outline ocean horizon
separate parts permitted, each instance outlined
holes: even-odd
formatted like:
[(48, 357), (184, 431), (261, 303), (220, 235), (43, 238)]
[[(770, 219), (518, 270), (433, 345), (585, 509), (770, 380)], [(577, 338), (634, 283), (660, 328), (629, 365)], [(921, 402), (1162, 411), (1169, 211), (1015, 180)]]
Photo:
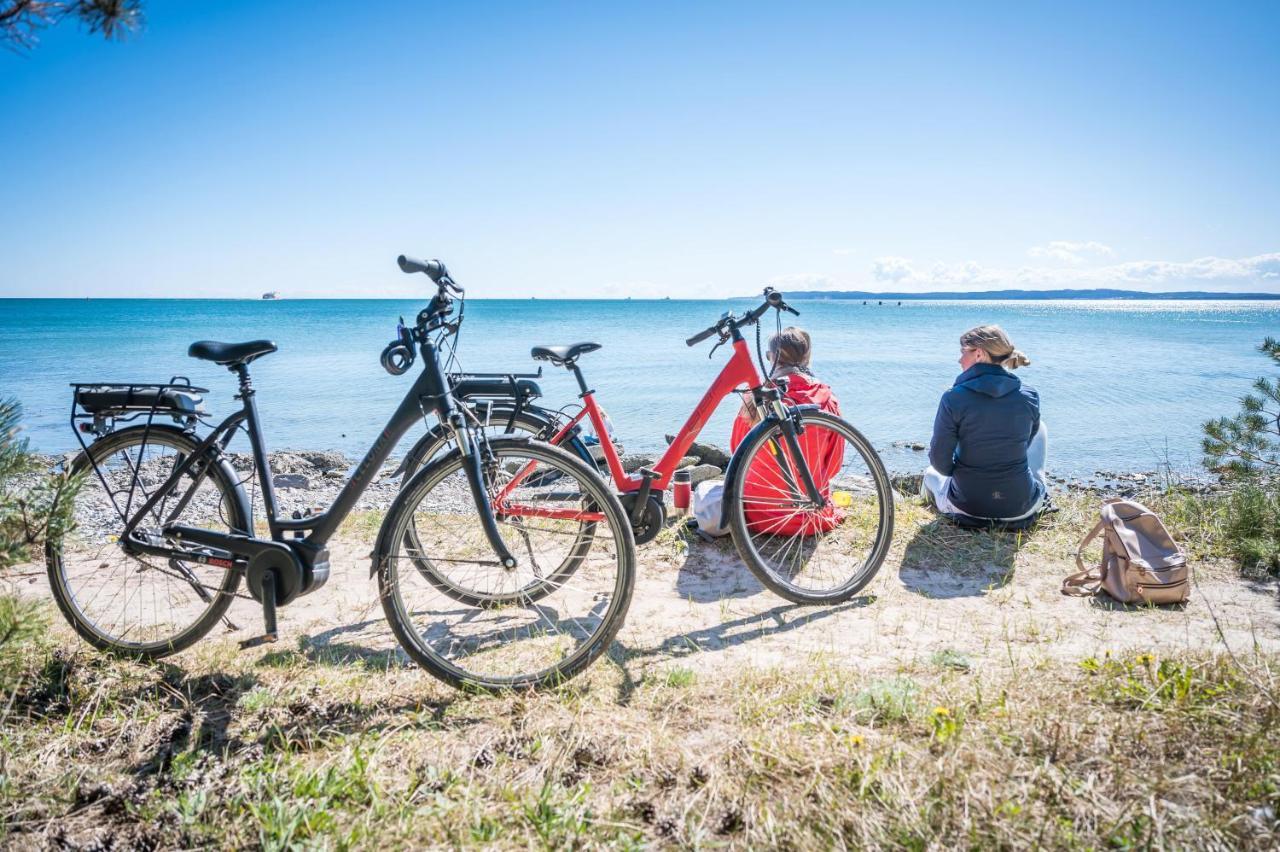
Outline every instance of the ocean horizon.
[[(870, 437), (893, 472), (909, 472), (925, 465), (925, 454), (900, 444), (927, 443), (938, 398), (957, 375), (958, 335), (975, 324), (998, 322), (1033, 361), (1017, 375), (1039, 391), (1050, 436), (1050, 470), (1068, 476), (1169, 467), (1189, 474), (1199, 470), (1201, 423), (1233, 411), (1255, 377), (1269, 371), (1256, 346), (1280, 326), (1280, 304), (1233, 300), (902, 300), (902, 304), (864, 304), (848, 299), (794, 299), (801, 316), (786, 319), (814, 336), (814, 369), (838, 394), (845, 417)], [(385, 374), (377, 360), (401, 316), (410, 321), (427, 299), (93, 299), (7, 299), (0, 303), (0, 396), (14, 396), (24, 404), (26, 435), (37, 452), (60, 453), (79, 448), (70, 427), (71, 381), (163, 381), (177, 374), (211, 390), (205, 403), (217, 419), (233, 410), (234, 380), (223, 368), (186, 357), (187, 345), (196, 340), (273, 339), (281, 349), (252, 366), (269, 449), (336, 449), (357, 457), (372, 443), (412, 379)], [(582, 358), (582, 367), (627, 451), (657, 451), (683, 423), (728, 356), (723, 347), (708, 359), (711, 341), (689, 349), (683, 340), (714, 322), (723, 311), (753, 307), (751, 299), (537, 299), (469, 299), (455, 366), (475, 371), (537, 372), (528, 350), (532, 345), (596, 340), (605, 348)], [(578, 390), (567, 372), (543, 365), (544, 406), (574, 406)], [(721, 404), (701, 438), (724, 446), (736, 407), (730, 399)], [(776, 325), (766, 316), (764, 338)]]

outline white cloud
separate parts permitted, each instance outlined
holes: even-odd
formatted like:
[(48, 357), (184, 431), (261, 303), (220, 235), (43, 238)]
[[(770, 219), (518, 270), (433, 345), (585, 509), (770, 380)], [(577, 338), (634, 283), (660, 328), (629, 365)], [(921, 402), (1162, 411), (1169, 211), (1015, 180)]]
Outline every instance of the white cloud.
[[(876, 283), (910, 291), (941, 290), (1111, 288), (1145, 290), (1254, 290), (1273, 292), (1280, 289), (1280, 252), (1235, 259), (1207, 257), (1186, 261), (1137, 261), (1083, 269), (1027, 266), (1011, 269), (984, 266), (972, 262), (957, 264), (937, 263), (926, 269), (903, 257), (876, 258), (871, 267), (871, 275)], [(844, 289), (863, 289), (855, 285), (840, 284)]]
[(886, 256), (874, 260), (871, 268), (873, 277), (878, 281), (888, 281), (896, 283), (918, 277), (918, 274), (909, 260), (905, 258), (894, 256)]
[(1066, 263), (1076, 265), (1082, 264), (1092, 257), (1101, 257), (1112, 256), (1114, 252), (1111, 247), (1096, 241), (1086, 241), (1078, 242), (1057, 240), (1049, 242), (1046, 246), (1038, 246), (1030, 248), (1027, 253), (1031, 257), (1055, 260)]
[(771, 278), (765, 283), (782, 291), (811, 290), (832, 290), (846, 288), (845, 283), (826, 275), (815, 273), (792, 273)]

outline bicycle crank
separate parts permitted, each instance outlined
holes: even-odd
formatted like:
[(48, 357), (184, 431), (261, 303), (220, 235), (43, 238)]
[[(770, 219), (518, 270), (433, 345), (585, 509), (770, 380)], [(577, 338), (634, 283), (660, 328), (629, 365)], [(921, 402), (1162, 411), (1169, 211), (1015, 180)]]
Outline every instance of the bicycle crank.
[(637, 512), (637, 508), (640, 495), (635, 493), (619, 495), (619, 500), (632, 523), (632, 529), (635, 542), (638, 546), (653, 540), (663, 528), (666, 518), (665, 506), (659, 497), (651, 493)]

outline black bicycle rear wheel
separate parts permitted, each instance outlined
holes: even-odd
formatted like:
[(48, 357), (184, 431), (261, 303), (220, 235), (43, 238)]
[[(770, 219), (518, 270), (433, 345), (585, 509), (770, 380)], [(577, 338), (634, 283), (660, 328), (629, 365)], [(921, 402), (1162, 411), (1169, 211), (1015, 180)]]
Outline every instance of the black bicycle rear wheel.
[[(84, 475), (84, 483), (73, 501), (73, 528), (60, 542), (51, 542), (46, 549), (48, 575), (53, 596), (64, 616), (81, 637), (101, 650), (137, 657), (158, 658), (186, 649), (212, 629), (228, 609), (241, 580), (241, 572), (186, 560), (127, 554), (119, 542), (124, 525), (120, 512), (136, 513), (179, 465), (194, 453), (198, 445), (191, 435), (168, 426), (130, 427), (100, 438), (74, 460), (71, 471)], [(209, 456), (181, 477), (136, 529), (150, 544), (174, 548), (181, 546), (161, 530), (167, 522), (227, 532), (249, 532), (250, 526), (231, 467)]]
[[(487, 425), (476, 427), (484, 430), (486, 439), (490, 440), (501, 437), (537, 437), (553, 426), (552, 422), (536, 410), (526, 410), (515, 414), (510, 410), (496, 409), (485, 418)], [(418, 441), (410, 452), (403, 469), (402, 486), (407, 484), (414, 474), (424, 467), (448, 453), (452, 440), (452, 434), (445, 425), (440, 424), (430, 430)], [(478, 421), (485, 413), (473, 406), (472, 410)]]
[[(873, 578), (888, 553), (893, 533), (893, 498), (889, 480), (878, 454), (862, 434), (841, 418), (818, 411), (804, 411), (799, 416), (801, 459), (793, 459), (779, 422), (755, 434), (743, 447), (725, 498), (733, 540), (742, 559), (765, 587), (790, 601), (803, 604), (830, 604), (849, 600)], [(807, 464), (823, 497), (823, 506), (813, 506), (807, 497), (798, 462)]]

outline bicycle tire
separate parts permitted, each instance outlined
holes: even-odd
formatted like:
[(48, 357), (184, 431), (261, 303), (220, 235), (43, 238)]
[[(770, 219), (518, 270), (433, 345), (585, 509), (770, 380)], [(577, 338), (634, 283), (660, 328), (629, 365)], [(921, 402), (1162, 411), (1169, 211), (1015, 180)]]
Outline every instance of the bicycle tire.
[[(583, 522), (578, 530), (576, 542), (562, 563), (547, 576), (520, 588), (501, 593), (489, 593), (463, 585), (436, 569), (420, 539), (414, 518), (409, 518), (404, 541), (407, 549), (416, 555), (410, 556), (421, 575), (437, 589), (454, 600), (472, 607), (497, 607), (521, 601), (536, 602), (561, 587), (586, 558), (593, 543), (596, 525), (592, 522)], [(429, 464), (423, 476), (437, 483), (452, 473), (462, 473), (461, 454), (455, 450)]]
[[(199, 617), (177, 634), (162, 641), (144, 642), (129, 642), (102, 629), (81, 607), (69, 581), (63, 548), (51, 543), (46, 548), (46, 563), (52, 594), (61, 612), (79, 636), (98, 649), (126, 657), (156, 659), (185, 650), (208, 633), (227, 612), (241, 581), (241, 572), (235, 569), (222, 571), (222, 583), (205, 589), (212, 599)], [(97, 440), (77, 456), (70, 468), (71, 474), (84, 474), (87, 489), (101, 484), (93, 468), (95, 461), (100, 465), (117, 453), (135, 446), (163, 446), (188, 455), (196, 450), (197, 442), (190, 434), (175, 428), (153, 424), (149, 427), (140, 425), (114, 432)], [(225, 459), (217, 459), (204, 474), (217, 488), (222, 516), (228, 531), (249, 531), (250, 519), (245, 516), (237, 478)]]
[[(584, 487), (584, 511), (602, 512), (616, 552), (616, 571), (607, 608), (588, 640), (548, 667), (506, 675), (482, 674), (469, 670), (438, 653), (414, 624), (400, 589), (400, 557), (393, 551), (405, 538), (405, 530), (422, 498), (450, 471), (457, 468), (457, 450), (422, 470), (401, 490), (384, 520), (374, 555), (374, 569), (378, 577), (380, 598), (392, 631), (409, 657), (437, 678), (455, 687), (492, 691), (527, 688), (542, 688), (558, 685), (580, 673), (605, 651), (624, 622), (634, 588), (636, 553), (629, 523), (620, 503), (588, 465), (560, 448), (527, 439), (503, 438), (490, 440), (490, 448), (497, 458), (517, 454), (571, 472)], [(518, 609), (511, 601), (499, 613)], [(576, 575), (582, 560), (567, 574)], [(538, 601), (524, 600), (530, 609)], [(472, 611), (485, 612), (483, 606)], [(411, 557), (403, 561), (416, 563)]]
[(824, 428), (841, 435), (858, 453), (873, 478), (878, 505), (875, 536), (866, 557), (848, 579), (832, 588), (821, 590), (806, 589), (782, 580), (766, 562), (755, 542), (760, 533), (752, 531), (743, 494), (744, 483), (758, 455), (771, 440), (781, 441), (781, 426), (775, 422), (773, 428), (761, 430), (738, 449), (741, 455), (731, 481), (726, 484), (725, 505), (729, 514), (730, 528), (735, 546), (740, 556), (759, 581), (769, 590), (789, 601), (800, 604), (834, 604), (849, 600), (871, 581), (881, 566), (891, 546), (894, 522), (894, 507), (891, 485), (881, 460), (869, 441), (851, 424), (839, 417), (819, 411), (802, 411), (798, 417), (801, 428)]

